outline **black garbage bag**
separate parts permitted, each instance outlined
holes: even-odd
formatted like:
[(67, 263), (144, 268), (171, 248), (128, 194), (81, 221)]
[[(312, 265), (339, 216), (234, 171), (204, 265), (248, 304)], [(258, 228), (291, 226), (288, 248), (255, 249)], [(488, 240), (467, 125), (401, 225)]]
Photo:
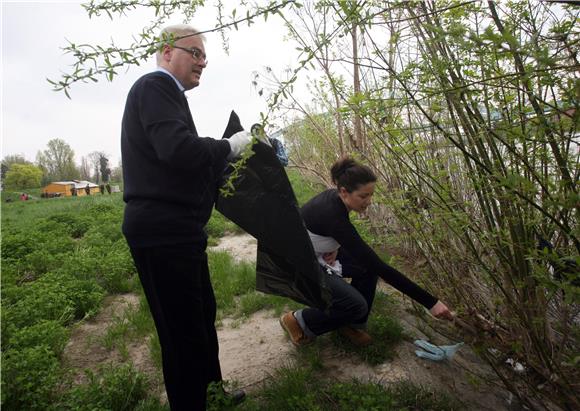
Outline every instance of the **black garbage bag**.
[[(287, 297), (304, 304), (324, 310), (330, 306), (330, 291), (326, 283), (326, 275), (318, 263), (304, 223), (300, 215), (297, 201), (287, 176), (272, 147), (267, 142), (259, 141), (253, 145), (254, 154), (247, 160), (245, 167), (234, 181), (235, 190), (227, 195), (220, 193), (216, 205), (217, 210), (258, 240), (256, 271), (256, 289), (263, 292)], [(228, 138), (243, 128), (237, 115), (233, 110), (223, 138)], [(229, 166), (223, 179), (228, 179), (234, 169)]]

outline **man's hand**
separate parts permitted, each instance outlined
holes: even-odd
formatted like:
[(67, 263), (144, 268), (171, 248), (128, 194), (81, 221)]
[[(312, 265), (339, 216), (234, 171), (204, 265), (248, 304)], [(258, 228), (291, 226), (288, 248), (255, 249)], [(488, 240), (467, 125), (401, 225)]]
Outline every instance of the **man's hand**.
[(229, 142), (231, 151), (228, 156), (228, 160), (232, 160), (236, 158), (241, 156), (245, 148), (252, 140), (252, 136), (249, 132), (245, 131), (240, 131), (231, 136), (227, 141)]
[(437, 303), (430, 309), (430, 313), (435, 317), (441, 319), (446, 319), (450, 321), (452, 321), (455, 317), (454, 313), (450, 311), (448, 307), (443, 303), (441, 301), (437, 301)]

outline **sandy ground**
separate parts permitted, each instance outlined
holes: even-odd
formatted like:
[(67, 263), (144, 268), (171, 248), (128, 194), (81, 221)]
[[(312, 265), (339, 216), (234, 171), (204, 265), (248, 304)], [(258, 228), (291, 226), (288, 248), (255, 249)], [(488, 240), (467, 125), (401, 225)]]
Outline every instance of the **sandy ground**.
[[(322, 353), (323, 371), (330, 379), (349, 380), (353, 378), (385, 384), (403, 380), (408, 380), (452, 394), (466, 405), (468, 410), (514, 410), (519, 408), (509, 404), (510, 395), (496, 383), (488, 385), (481, 377), (493, 379), (493, 373), (473, 352), (468, 346), (464, 346), (451, 361), (433, 362), (415, 357), (415, 348), (411, 342), (405, 341), (398, 346), (395, 360), (373, 367), (331, 346), (325, 347)], [(220, 346), (220, 359), (224, 378), (251, 392), (269, 379), (276, 368), (294, 363), (296, 350), (289, 341), (272, 312), (261, 311), (254, 314), (242, 323), (225, 319), (218, 331)], [(109, 325), (122, 316), (124, 311), (132, 309), (139, 303), (138, 297), (132, 294), (107, 297), (103, 309), (96, 318), (80, 323), (73, 331), (64, 355), (65, 360), (72, 369), (77, 371), (77, 383), (84, 380), (83, 369), (95, 369), (104, 363), (117, 363), (129, 359), (140, 370), (152, 376), (159, 384), (160, 395), (164, 396), (160, 373), (151, 361), (148, 340), (130, 345), (124, 356), (116, 350), (108, 350), (103, 347), (102, 339)], [(226, 250), (237, 260), (254, 261), (256, 253), (256, 240), (247, 235), (226, 236), (215, 249)], [(399, 317), (407, 333), (417, 338), (425, 338), (418, 326), (419, 319), (403, 310)], [(455, 343), (438, 337), (437, 344)]]

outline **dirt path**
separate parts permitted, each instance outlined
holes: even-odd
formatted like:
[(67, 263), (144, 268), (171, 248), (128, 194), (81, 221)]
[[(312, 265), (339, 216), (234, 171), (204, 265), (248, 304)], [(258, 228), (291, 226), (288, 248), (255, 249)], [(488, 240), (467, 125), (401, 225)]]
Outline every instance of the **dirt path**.
[[(464, 346), (451, 361), (433, 362), (415, 357), (415, 348), (411, 342), (405, 341), (398, 346), (394, 360), (373, 367), (331, 346), (326, 347), (322, 353), (324, 371), (329, 378), (346, 381), (356, 378), (363, 381), (372, 381), (384, 384), (406, 380), (449, 393), (464, 403), (469, 410), (492, 410), (497, 411), (517, 409), (509, 405), (510, 394), (498, 386), (488, 385), (479, 376), (493, 379), (493, 373), (473, 352), (468, 346)], [(225, 380), (233, 381), (239, 386), (251, 391), (259, 388), (261, 383), (269, 378), (276, 368), (295, 362), (295, 350), (280, 327), (272, 311), (259, 311), (242, 323), (225, 319), (218, 331), (222, 372)], [(129, 359), (140, 370), (152, 376), (158, 382), (160, 395), (164, 396), (160, 373), (151, 360), (148, 341), (130, 344), (124, 357), (115, 349), (110, 351), (104, 348), (101, 341), (108, 327), (126, 311), (139, 303), (137, 296), (132, 294), (107, 297), (102, 311), (96, 318), (82, 323), (74, 329), (64, 355), (66, 363), (73, 369), (78, 370), (77, 382), (83, 381), (82, 370), (86, 368), (94, 370), (103, 363), (117, 363)], [(237, 260), (254, 261), (256, 253), (256, 240), (246, 235), (236, 235), (224, 238), (218, 246), (212, 249), (228, 251)], [(418, 326), (420, 320), (402, 309), (399, 318), (407, 333), (416, 338), (425, 338)], [(436, 343), (441, 344), (455, 343), (438, 336)], [(389, 292), (388, 287), (380, 287)]]
[(74, 327), (69, 340), (63, 354), (64, 364), (73, 370), (75, 383), (82, 383), (86, 381), (85, 370), (95, 371), (101, 366), (109, 364), (117, 364), (122, 362), (129, 361), (138, 369), (146, 374), (160, 378), (159, 373), (151, 358), (148, 339), (130, 343), (122, 353), (117, 349), (107, 349), (104, 342), (107, 332), (111, 326), (121, 321), (129, 311), (136, 310), (140, 303), (138, 294), (128, 294), (107, 296), (103, 302), (103, 308), (95, 318), (81, 322)]

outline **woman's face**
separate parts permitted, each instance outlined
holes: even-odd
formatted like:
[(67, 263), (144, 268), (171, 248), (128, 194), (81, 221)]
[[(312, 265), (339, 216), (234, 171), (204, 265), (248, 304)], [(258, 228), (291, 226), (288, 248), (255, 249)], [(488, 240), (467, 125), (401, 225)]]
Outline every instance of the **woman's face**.
[(369, 205), (371, 204), (371, 200), (374, 193), (375, 186), (375, 182), (370, 182), (360, 186), (357, 189), (350, 193), (343, 187), (340, 187), (339, 191), (339, 195), (349, 211), (354, 211), (360, 213), (364, 212)]

